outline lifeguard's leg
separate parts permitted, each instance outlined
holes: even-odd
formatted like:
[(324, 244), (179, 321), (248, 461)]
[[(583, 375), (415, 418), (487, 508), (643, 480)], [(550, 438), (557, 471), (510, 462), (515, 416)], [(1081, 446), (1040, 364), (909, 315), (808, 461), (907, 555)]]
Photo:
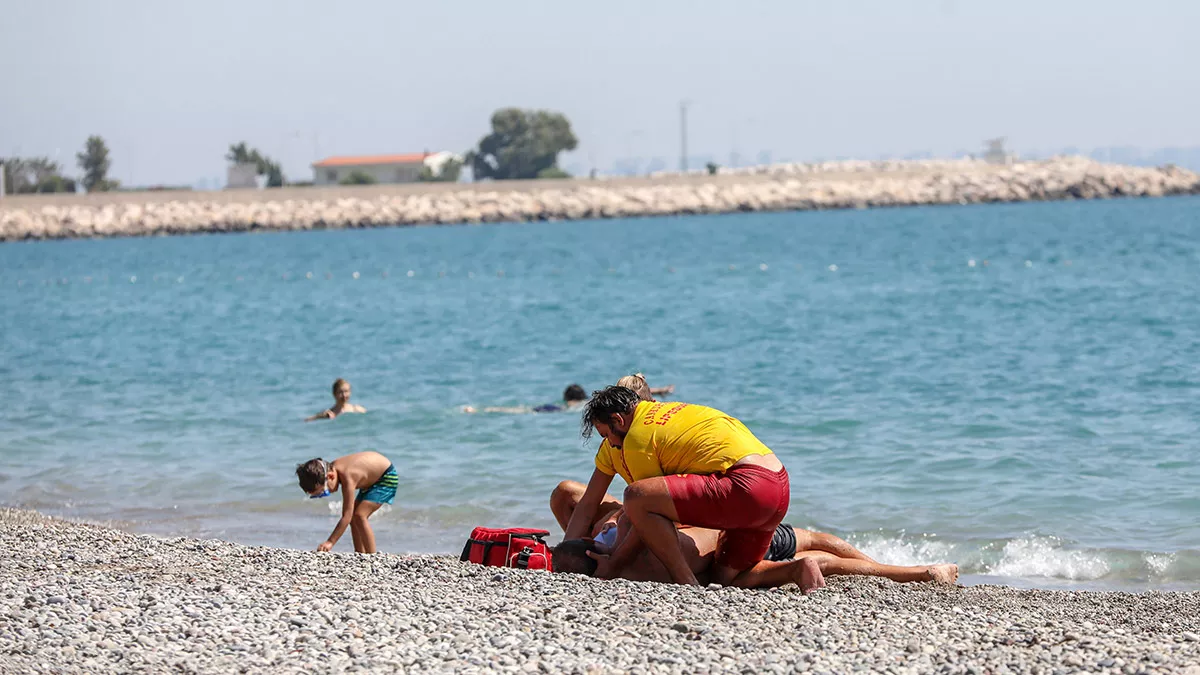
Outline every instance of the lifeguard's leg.
[(698, 581), (687, 563), (679, 543), (675, 525), (678, 515), (665, 479), (660, 476), (635, 482), (625, 490), (625, 512), (646, 546), (664, 566), (674, 582), (679, 584), (698, 585)]

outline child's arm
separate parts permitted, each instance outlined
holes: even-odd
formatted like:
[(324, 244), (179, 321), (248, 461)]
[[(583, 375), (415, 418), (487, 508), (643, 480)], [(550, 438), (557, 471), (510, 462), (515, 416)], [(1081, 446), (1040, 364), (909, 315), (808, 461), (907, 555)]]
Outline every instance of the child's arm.
[(337, 524), (327, 540), (318, 546), (317, 552), (329, 552), (344, 533), (351, 521), (355, 508), (355, 493), (353, 481), (348, 478), (341, 482), (340, 488), (343, 498), (342, 514)]

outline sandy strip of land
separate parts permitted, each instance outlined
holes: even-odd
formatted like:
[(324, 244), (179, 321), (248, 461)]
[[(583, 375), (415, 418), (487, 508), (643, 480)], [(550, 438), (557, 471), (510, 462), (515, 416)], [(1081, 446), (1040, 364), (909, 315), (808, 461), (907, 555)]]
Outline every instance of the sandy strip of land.
[(827, 589), (806, 597), (794, 586), (775, 590), (700, 589), (481, 567), (438, 556), (323, 554), (181, 538), (165, 539), (51, 519), (29, 511), (0, 509), (0, 673), (180, 672), (185, 673), (276, 672), (781, 672), (999, 673), (1018, 672), (1200, 673), (1200, 592), (1139, 594), (1024, 590), (988, 586), (902, 585), (878, 579), (831, 579)]
[(298, 230), (611, 218), (760, 211), (785, 211), (1165, 196), (1200, 193), (1200, 175), (1173, 167), (1151, 168), (1104, 164), (1080, 158), (1058, 159), (998, 166), (979, 161), (838, 162), (773, 166), (727, 174), (667, 176), (605, 180), (512, 181), (469, 184), (433, 184), (286, 188), (259, 191), (106, 193), (86, 195), (23, 195), (0, 199), (0, 241), (235, 232), (266, 230)]

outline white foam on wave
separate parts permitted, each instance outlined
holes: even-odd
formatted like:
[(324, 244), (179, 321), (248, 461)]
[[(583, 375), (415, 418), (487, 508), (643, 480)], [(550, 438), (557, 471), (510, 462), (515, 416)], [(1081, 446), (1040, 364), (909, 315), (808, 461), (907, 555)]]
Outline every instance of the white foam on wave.
[(1100, 553), (1083, 550), (1063, 549), (1061, 541), (1053, 537), (1030, 537), (1011, 540), (1004, 544), (997, 561), (987, 566), (987, 573), (998, 576), (1017, 577), (1040, 577), (1082, 581), (1099, 579), (1110, 572), (1110, 563)]
[(946, 542), (926, 537), (910, 539), (900, 538), (892, 538), (881, 535), (866, 535), (852, 538), (852, 543), (864, 553), (882, 563), (894, 565), (911, 566), (942, 562), (953, 562), (956, 551), (954, 546)]
[(1144, 556), (1145, 563), (1152, 576), (1156, 577), (1164, 575), (1176, 560), (1176, 554), (1151, 553)]

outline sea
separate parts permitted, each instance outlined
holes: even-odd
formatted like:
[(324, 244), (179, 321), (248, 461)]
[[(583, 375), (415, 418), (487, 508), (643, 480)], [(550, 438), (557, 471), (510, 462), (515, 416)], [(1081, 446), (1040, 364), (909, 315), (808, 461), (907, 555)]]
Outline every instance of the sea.
[[(716, 407), (742, 420), (789, 466), (793, 492), (787, 523), (838, 534), (885, 563), (958, 562), (966, 584), (995, 583), (1044, 589), (1200, 590), (1200, 198), (1159, 199), (757, 214), (17, 243), (0, 244), (0, 375), (7, 393), (0, 425), (0, 504), (159, 535), (225, 539), (252, 545), (313, 549), (326, 538), (339, 516), (340, 500), (307, 500), (293, 475), (297, 463), (372, 449), (388, 455), (400, 473), (397, 500), (371, 518), (381, 551), (457, 554), (474, 525), (543, 527), (561, 535), (547, 505), (550, 492), (561, 479), (588, 480), (596, 445), (582, 441), (578, 413), (464, 413), (464, 406), (531, 406), (558, 401), (569, 383), (595, 390), (640, 370), (654, 386), (676, 385), (670, 399)], [(303, 419), (328, 407), (335, 378), (347, 378), (366, 413), (310, 424)]]

